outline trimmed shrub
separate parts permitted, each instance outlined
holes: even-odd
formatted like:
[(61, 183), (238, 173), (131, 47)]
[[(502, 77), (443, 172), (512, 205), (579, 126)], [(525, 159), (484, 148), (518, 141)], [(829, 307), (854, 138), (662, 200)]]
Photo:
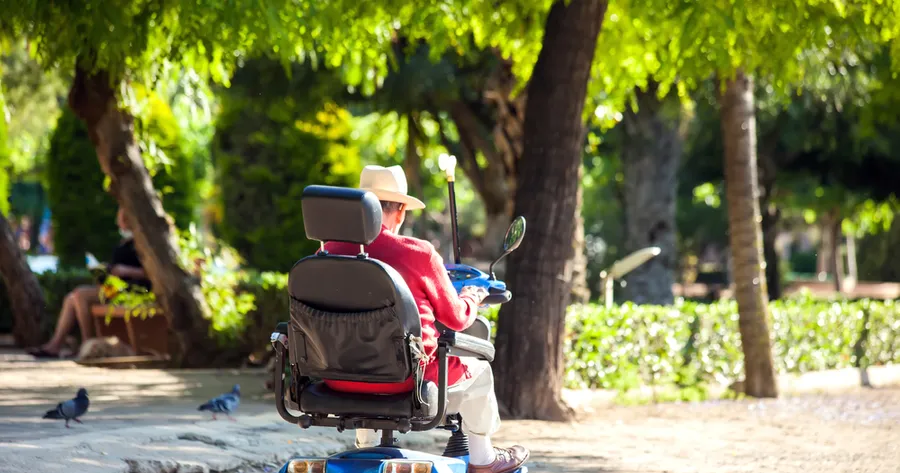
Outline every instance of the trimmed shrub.
[[(742, 378), (742, 356), (738, 326), (737, 304), (733, 300), (706, 304), (681, 300), (671, 307), (626, 304), (607, 309), (600, 305), (571, 306), (568, 314), (565, 353), (567, 366), (566, 385), (572, 388), (601, 388), (625, 391), (639, 386), (672, 384), (701, 388), (710, 383), (726, 384)], [(900, 363), (900, 305), (896, 301), (856, 300), (827, 300), (801, 295), (770, 303), (776, 368), (782, 373), (797, 373), (872, 364)], [(491, 310), (487, 315), (495, 322), (497, 310)]]
[(222, 111), (217, 123), (213, 149), (213, 156), (222, 207), (222, 219), (215, 232), (245, 259), (249, 266), (265, 271), (286, 271), (299, 259), (315, 251), (318, 244), (305, 238), (300, 202), (303, 189), (310, 184), (356, 186), (361, 166), (357, 150), (348, 144), (351, 131), (348, 112), (327, 100), (334, 85), (327, 72), (314, 72), (309, 65), (293, 65), (292, 79), (288, 79), (281, 64), (275, 61), (258, 59), (250, 61), (235, 74), (232, 86), (221, 94)]

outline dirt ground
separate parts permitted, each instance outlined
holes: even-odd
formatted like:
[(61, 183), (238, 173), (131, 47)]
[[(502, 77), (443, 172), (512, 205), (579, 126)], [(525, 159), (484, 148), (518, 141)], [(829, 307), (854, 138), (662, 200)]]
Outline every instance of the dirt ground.
[(520, 421), (506, 421), (496, 439), (498, 445), (520, 443), (532, 449), (532, 461), (528, 464), (530, 473), (642, 472), (713, 473), (749, 472), (758, 473), (900, 473), (900, 386), (878, 389), (855, 389), (840, 393), (794, 396), (776, 400), (714, 401), (692, 404), (663, 404), (632, 407), (605, 407), (570, 424)]

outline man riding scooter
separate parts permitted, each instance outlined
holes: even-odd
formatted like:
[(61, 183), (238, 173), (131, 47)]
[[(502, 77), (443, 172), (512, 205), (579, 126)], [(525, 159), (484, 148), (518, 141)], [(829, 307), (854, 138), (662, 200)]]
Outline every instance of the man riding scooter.
[[(360, 188), (371, 192), (380, 199), (383, 214), (381, 234), (365, 249), (370, 257), (379, 260), (395, 269), (407, 284), (415, 299), (421, 319), (422, 333), (426, 354), (424, 380), (437, 381), (437, 366), (434, 362), (439, 334), (435, 326), (436, 321), (455, 331), (463, 331), (474, 323), (479, 305), (488, 294), (486, 289), (467, 285), (458, 295), (452, 284), (441, 257), (430, 242), (398, 234), (404, 221), (406, 211), (424, 209), (424, 203), (408, 194), (407, 180), (400, 166), (386, 167), (371, 165), (363, 169), (360, 179)], [(504, 449), (493, 447), (490, 438), (499, 428), (500, 421), (491, 367), (487, 361), (450, 357), (448, 361), (448, 382), (450, 386), (448, 412), (458, 412), (462, 417), (462, 430), (469, 437), (469, 473), (505, 473), (515, 471), (529, 458), (529, 451), (520, 445)], [(414, 381), (411, 376), (405, 383), (364, 383), (347, 381), (325, 380), (325, 384), (337, 391), (373, 394), (394, 394), (414, 390)], [(357, 255), (360, 245), (338, 242), (330, 242), (324, 245), (327, 252), (339, 255)], [(357, 448), (376, 446), (378, 437), (375, 431), (360, 429), (357, 433)]]

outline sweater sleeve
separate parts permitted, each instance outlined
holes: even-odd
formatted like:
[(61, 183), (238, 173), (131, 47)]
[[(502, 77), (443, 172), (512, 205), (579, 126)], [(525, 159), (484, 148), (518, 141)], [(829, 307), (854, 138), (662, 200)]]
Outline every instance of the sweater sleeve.
[(432, 246), (430, 254), (428, 273), (423, 279), (426, 283), (425, 285), (426, 295), (434, 310), (435, 319), (451, 330), (460, 331), (467, 329), (475, 320), (477, 316), (478, 306), (477, 302), (469, 295), (459, 296), (453, 286), (441, 257)]

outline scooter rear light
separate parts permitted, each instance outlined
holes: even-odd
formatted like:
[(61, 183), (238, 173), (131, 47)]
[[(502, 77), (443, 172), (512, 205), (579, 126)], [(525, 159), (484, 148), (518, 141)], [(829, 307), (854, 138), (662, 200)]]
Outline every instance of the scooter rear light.
[(433, 464), (429, 462), (402, 460), (391, 460), (383, 462), (382, 473), (432, 473), (433, 469)]
[(299, 459), (290, 461), (287, 469), (287, 473), (324, 473), (325, 470), (326, 460), (320, 459)]

